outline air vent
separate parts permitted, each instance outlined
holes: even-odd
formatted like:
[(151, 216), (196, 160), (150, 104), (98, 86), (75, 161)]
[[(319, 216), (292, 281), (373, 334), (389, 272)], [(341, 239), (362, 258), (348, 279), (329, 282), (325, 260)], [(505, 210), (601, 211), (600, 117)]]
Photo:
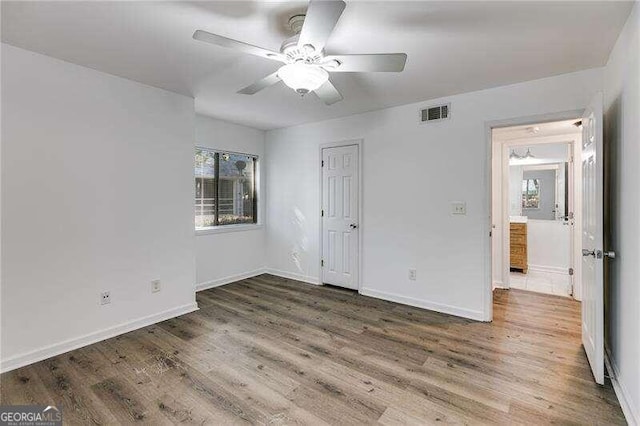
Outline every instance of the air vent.
[(443, 104), (445, 105), (434, 106), (423, 109), (420, 110), (420, 117), (421, 123), (443, 120), (449, 118), (450, 104)]

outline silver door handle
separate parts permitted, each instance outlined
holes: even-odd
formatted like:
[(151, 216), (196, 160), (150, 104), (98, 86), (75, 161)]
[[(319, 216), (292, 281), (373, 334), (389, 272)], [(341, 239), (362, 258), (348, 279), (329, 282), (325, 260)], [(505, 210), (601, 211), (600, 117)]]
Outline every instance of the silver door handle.
[(613, 251), (605, 251), (604, 250), (603, 255), (611, 259), (615, 259), (616, 257), (616, 253)]
[(582, 249), (582, 256), (587, 257), (587, 256), (591, 256), (595, 257), (596, 255), (595, 250), (592, 250)]
[(353, 229), (357, 229), (358, 227), (358, 225), (354, 223), (352, 223), (351, 225), (350, 223), (350, 228)]

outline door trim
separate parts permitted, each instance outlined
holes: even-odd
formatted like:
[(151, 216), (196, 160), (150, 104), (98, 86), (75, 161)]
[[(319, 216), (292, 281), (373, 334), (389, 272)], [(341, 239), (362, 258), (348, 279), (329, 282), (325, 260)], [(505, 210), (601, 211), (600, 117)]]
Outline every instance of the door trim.
[(484, 276), (485, 278), (483, 296), (484, 313), (483, 320), (490, 323), (493, 319), (493, 291), (492, 268), (492, 244), (491, 240), (492, 224), (492, 129), (497, 128), (566, 120), (573, 119), (581, 119), (584, 109), (573, 110), (527, 116), (516, 117), (499, 120), (485, 121), (485, 142), (484, 146), (485, 152), (484, 172), (485, 186), (485, 195), (483, 198), (483, 210), (487, 219), (484, 225), (483, 229), (485, 237), (483, 246), (485, 255), (484, 258)]
[[(358, 271), (357, 290), (359, 294), (362, 288), (363, 260), (363, 244), (362, 246), (364, 226), (363, 215), (363, 153), (364, 139), (356, 139), (354, 140), (348, 140), (324, 143), (319, 145), (317, 166), (319, 178), (319, 203), (318, 214), (322, 208), (323, 198), (323, 171), (321, 165), (323, 158), (323, 150), (327, 148), (331, 148), (351, 146), (357, 146), (358, 152), (358, 210), (358, 265), (357, 267)], [(323, 268), (322, 264), (323, 248), (323, 222), (322, 218), (319, 214), (319, 248), (318, 257), (319, 277), (318, 281), (320, 285), (324, 285), (323, 280)]]

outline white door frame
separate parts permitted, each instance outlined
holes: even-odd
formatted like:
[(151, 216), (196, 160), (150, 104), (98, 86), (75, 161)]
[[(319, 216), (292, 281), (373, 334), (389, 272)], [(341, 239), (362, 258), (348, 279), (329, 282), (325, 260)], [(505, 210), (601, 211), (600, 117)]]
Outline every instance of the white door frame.
[[(319, 144), (318, 158), (319, 182), (319, 207), (318, 212), (322, 211), (323, 199), (323, 172), (321, 164), (323, 157), (323, 149), (330, 148), (352, 146), (357, 146), (358, 152), (358, 229), (358, 275), (357, 290), (360, 294), (362, 287), (363, 266), (362, 247), (364, 223), (363, 218), (363, 168), (363, 149), (364, 139), (357, 139), (355, 140), (349, 140)], [(318, 264), (320, 273), (318, 283), (323, 286), (323, 268), (322, 264), (323, 248), (323, 219), (319, 213), (319, 243)]]
[(497, 128), (541, 123), (575, 119), (581, 120), (584, 109), (583, 109), (512, 118), (485, 122), (485, 181), (486, 193), (483, 199), (484, 203), (483, 210), (487, 219), (484, 225), (484, 250), (485, 256), (484, 261), (485, 279), (483, 295), (484, 315), (484, 321), (492, 321), (493, 317), (493, 291), (492, 268), (492, 245), (491, 241), (492, 225), (492, 129)]
[(572, 146), (572, 152), (573, 158), (570, 167), (572, 166), (571, 181), (568, 194), (574, 215), (574, 223), (570, 235), (570, 248), (571, 252), (570, 259), (570, 267), (574, 268), (574, 275), (572, 279), (573, 289), (573, 298), (581, 301), (581, 266), (582, 256), (577, 247), (581, 247), (581, 201), (577, 197), (579, 190), (578, 186), (581, 175), (581, 165), (576, 160), (581, 149), (581, 134), (561, 135), (511, 139), (501, 142), (502, 160), (502, 190), (501, 199), (502, 221), (502, 280), (505, 288), (510, 288), (510, 236), (508, 232), (509, 226), (509, 180), (508, 169), (509, 165), (508, 158), (510, 150), (515, 147), (555, 144), (566, 144)]

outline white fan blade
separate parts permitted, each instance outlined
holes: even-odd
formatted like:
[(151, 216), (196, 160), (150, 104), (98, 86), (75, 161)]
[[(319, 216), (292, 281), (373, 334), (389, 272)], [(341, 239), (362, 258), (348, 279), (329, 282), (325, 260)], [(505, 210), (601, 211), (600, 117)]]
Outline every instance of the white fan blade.
[(277, 83), (282, 80), (278, 76), (276, 71), (274, 73), (256, 82), (251, 85), (244, 88), (237, 92), (237, 93), (241, 94), (252, 95), (265, 88)]
[(314, 91), (319, 98), (327, 105), (331, 105), (342, 100), (343, 98), (339, 91), (335, 87), (330, 81), (327, 81), (319, 88)]
[(301, 32), (299, 37), (298, 46), (301, 47), (308, 45), (313, 46), (316, 52), (321, 52), (341, 15), (346, 5), (344, 1), (340, 0), (311, 0), (308, 7)]
[(228, 38), (201, 30), (196, 30), (193, 35), (193, 39), (223, 47), (237, 50), (254, 55), (283, 62), (287, 62), (284, 56), (279, 53), (266, 49)]
[(396, 53), (392, 54), (366, 54), (344, 55), (330, 55), (325, 57), (322, 65), (327, 71), (334, 72), (400, 72), (404, 70), (407, 57), (406, 53)]

